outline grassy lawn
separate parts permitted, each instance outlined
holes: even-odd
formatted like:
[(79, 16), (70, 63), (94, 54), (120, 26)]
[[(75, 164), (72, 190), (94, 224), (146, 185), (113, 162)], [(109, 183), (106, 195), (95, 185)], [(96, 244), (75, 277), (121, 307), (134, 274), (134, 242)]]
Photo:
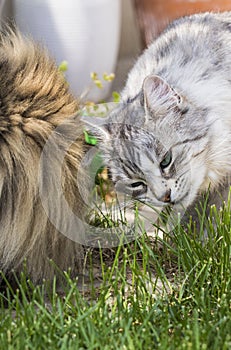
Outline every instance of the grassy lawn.
[[(54, 284), (46, 294), (43, 286), (35, 287), (22, 275), (17, 291), (13, 292), (10, 286), (0, 296), (1, 311), (0, 316), (0, 349), (130, 349), (231, 349), (231, 267), (230, 263), (231, 247), (231, 218), (230, 209), (218, 210), (211, 208), (211, 217), (207, 220), (203, 214), (200, 216), (201, 228), (198, 233), (192, 224), (187, 233), (178, 224), (171, 236), (165, 233), (163, 239), (149, 239), (145, 233), (136, 241), (120, 247), (108, 253), (98, 250), (91, 252), (100, 256), (101, 276), (101, 284), (96, 286), (92, 280), (85, 292), (80, 292), (76, 286), (76, 281), (70, 279), (67, 272), (65, 276), (67, 285), (62, 293), (58, 293)], [(202, 238), (205, 227), (209, 236), (206, 240)], [(90, 276), (94, 274), (93, 266)]]

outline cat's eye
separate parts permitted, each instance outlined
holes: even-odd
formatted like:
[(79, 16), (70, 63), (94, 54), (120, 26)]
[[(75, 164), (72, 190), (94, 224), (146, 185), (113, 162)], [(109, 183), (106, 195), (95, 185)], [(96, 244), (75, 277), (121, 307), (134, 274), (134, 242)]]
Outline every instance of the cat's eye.
[(141, 186), (142, 186), (146, 185), (141, 181), (138, 181), (131, 184), (132, 189), (133, 188), (137, 188)]
[(160, 164), (160, 166), (162, 170), (166, 168), (171, 164), (172, 160), (172, 152), (170, 151), (168, 151), (165, 155), (163, 159)]
[(132, 196), (136, 198), (146, 193), (147, 191), (147, 186), (145, 182), (141, 181), (137, 181), (132, 183), (131, 182), (130, 186), (132, 189)]

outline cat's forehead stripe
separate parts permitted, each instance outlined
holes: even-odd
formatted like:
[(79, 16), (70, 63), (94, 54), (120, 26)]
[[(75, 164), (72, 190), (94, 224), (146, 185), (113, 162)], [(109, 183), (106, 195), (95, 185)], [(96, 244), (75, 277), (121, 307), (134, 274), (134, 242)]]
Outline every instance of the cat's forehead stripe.
[(192, 138), (188, 138), (182, 141), (180, 141), (174, 144), (172, 147), (175, 147), (183, 144), (190, 143), (197, 141), (203, 140), (202, 139), (207, 137), (207, 133), (202, 134), (204, 135), (197, 135), (196, 137)]

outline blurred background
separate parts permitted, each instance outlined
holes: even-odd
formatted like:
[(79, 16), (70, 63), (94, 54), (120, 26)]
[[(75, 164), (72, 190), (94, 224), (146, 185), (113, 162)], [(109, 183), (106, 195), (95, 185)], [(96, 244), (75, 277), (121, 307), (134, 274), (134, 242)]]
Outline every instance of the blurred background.
[[(135, 0), (24, 0), (0, 0), (0, 10), (2, 14), (3, 21), (15, 21), (20, 30), (46, 45), (59, 64), (64, 60), (68, 62), (67, 79), (75, 96), (87, 91), (89, 92), (86, 98), (96, 102), (110, 98), (112, 90), (120, 92), (125, 83), (128, 72), (144, 48), (148, 46), (173, 19), (196, 12), (231, 10), (231, 0)], [(103, 82), (104, 89), (99, 89), (92, 82), (90, 76), (91, 71), (97, 73), (99, 79), (103, 80), (104, 73), (115, 73), (115, 78), (113, 82)]]

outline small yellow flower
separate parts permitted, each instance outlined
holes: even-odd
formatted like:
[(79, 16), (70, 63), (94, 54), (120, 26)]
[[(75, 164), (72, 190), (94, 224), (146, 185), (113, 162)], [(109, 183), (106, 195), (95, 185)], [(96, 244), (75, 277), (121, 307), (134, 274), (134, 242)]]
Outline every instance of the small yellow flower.
[(110, 82), (114, 80), (115, 76), (115, 74), (113, 73), (109, 74), (105, 73), (103, 75), (103, 79), (106, 81)]

